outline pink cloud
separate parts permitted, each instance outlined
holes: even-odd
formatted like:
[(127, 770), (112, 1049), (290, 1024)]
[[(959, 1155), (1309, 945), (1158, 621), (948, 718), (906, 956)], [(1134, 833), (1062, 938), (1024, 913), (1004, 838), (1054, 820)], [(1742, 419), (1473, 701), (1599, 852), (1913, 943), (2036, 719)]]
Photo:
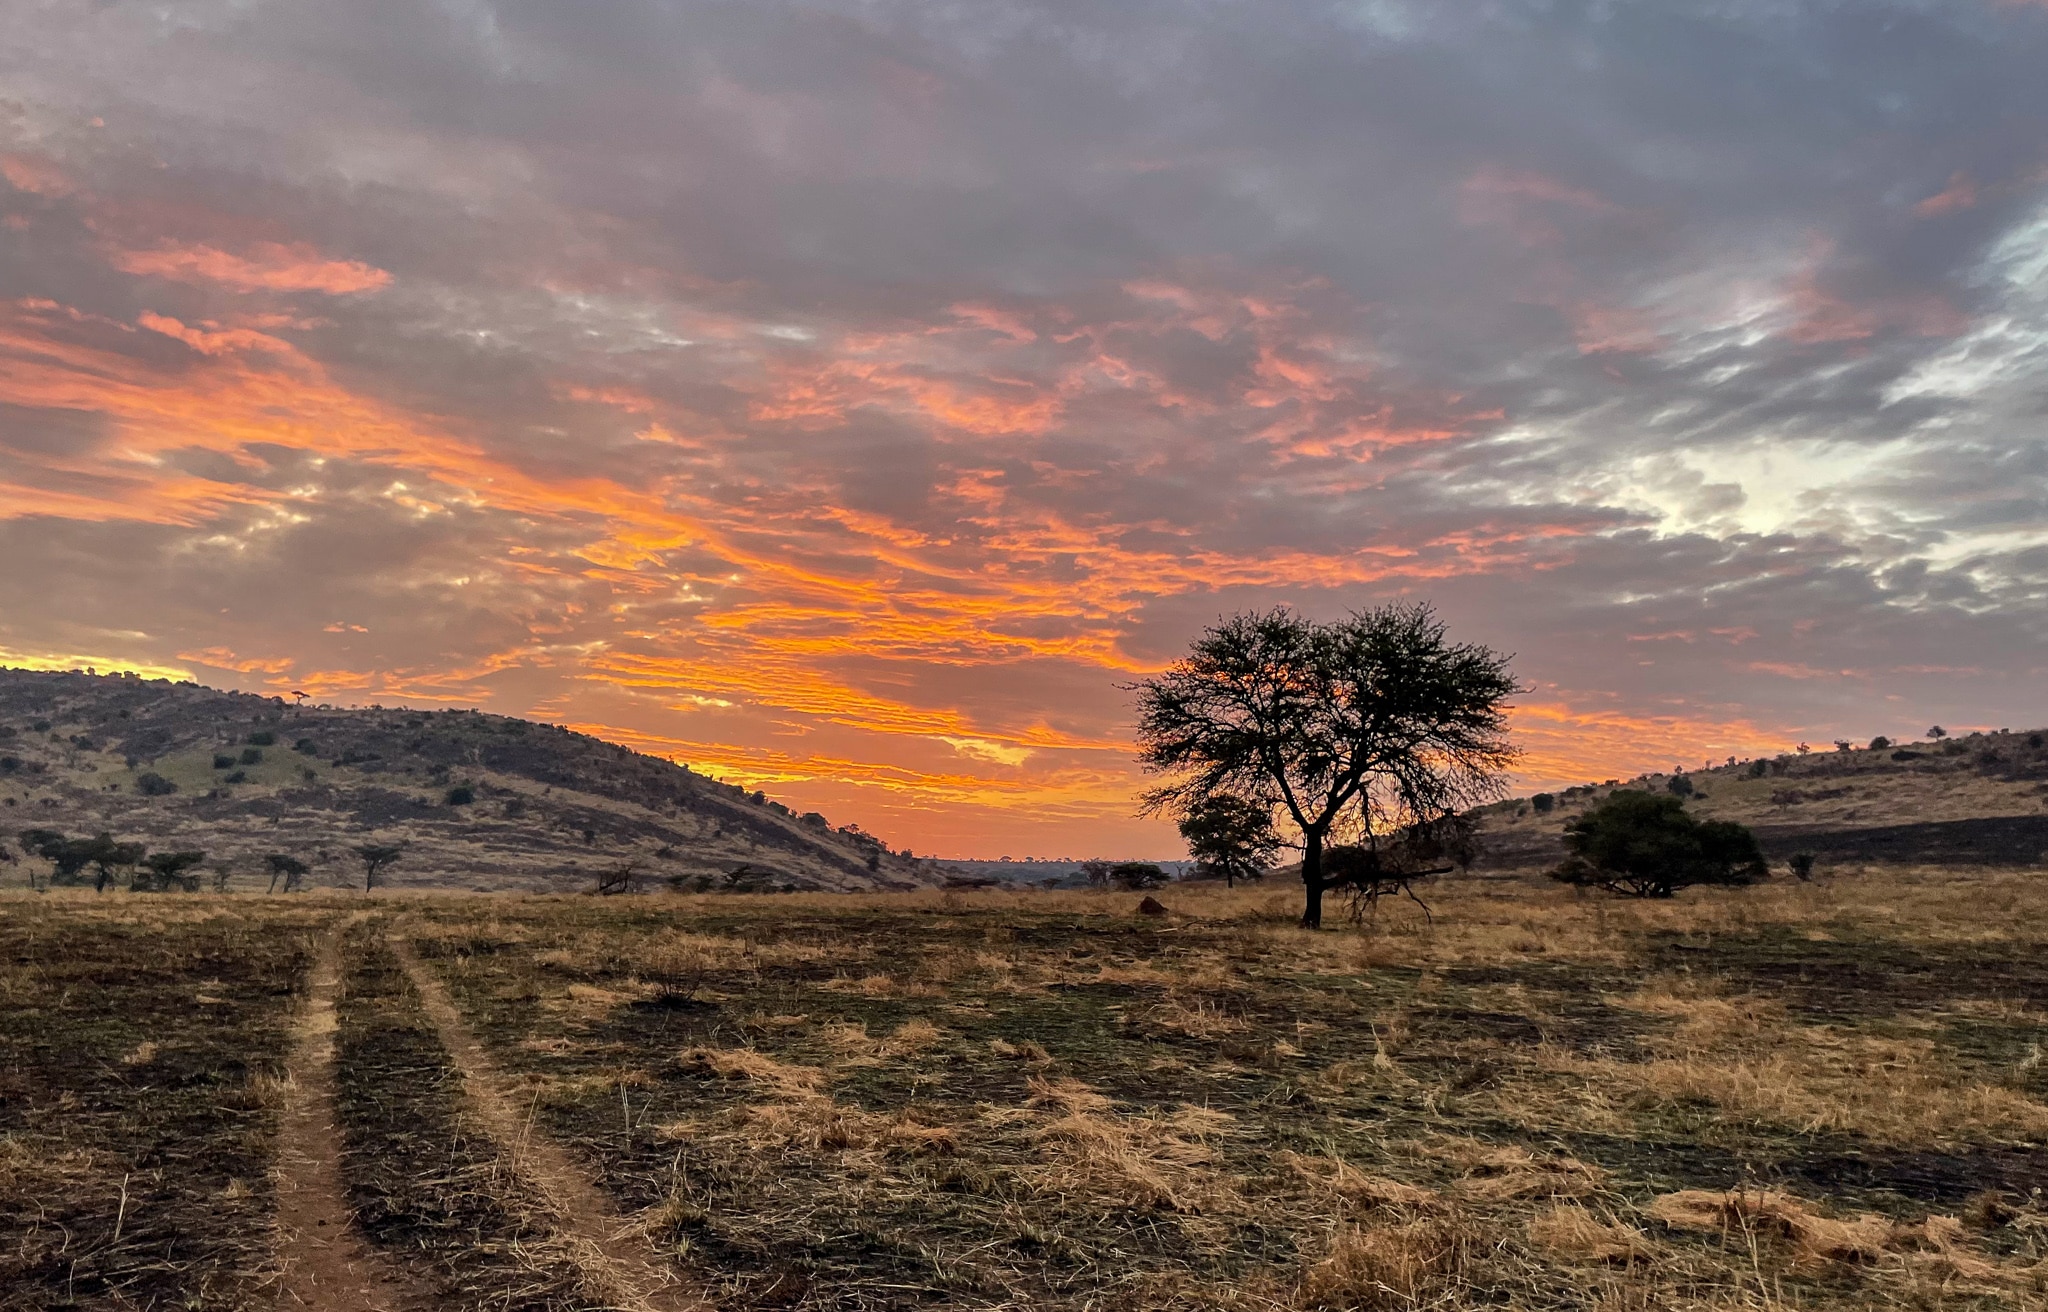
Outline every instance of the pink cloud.
[(112, 263), (124, 272), (185, 282), (208, 282), (240, 291), (313, 291), (335, 296), (381, 289), (392, 281), (389, 272), (360, 262), (325, 259), (309, 244), (262, 242), (240, 255), (205, 245), (169, 244), (146, 250), (116, 251)]

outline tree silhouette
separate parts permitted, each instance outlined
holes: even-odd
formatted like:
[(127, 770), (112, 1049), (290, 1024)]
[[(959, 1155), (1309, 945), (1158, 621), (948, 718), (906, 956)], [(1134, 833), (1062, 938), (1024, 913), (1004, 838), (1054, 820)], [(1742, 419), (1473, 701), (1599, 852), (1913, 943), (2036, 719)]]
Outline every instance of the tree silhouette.
[(368, 843), (354, 849), (356, 855), (363, 863), (365, 870), (365, 892), (372, 890), (380, 873), (402, 856), (404, 849), (402, 844), (381, 845)]
[(1237, 879), (1260, 880), (1282, 844), (1272, 825), (1272, 803), (1255, 801), (1231, 794), (1219, 793), (1197, 800), (1177, 823), (1192, 859), (1211, 877), (1220, 873), (1231, 887)]
[(1128, 687), (1138, 694), (1140, 762), (1168, 781), (1144, 795), (1145, 812), (1187, 815), (1212, 796), (1268, 797), (1301, 835), (1305, 927), (1320, 927), (1325, 879), (1323, 853), (1334, 831), (1355, 832), (1367, 847), (1403, 830), (1440, 825), (1462, 808), (1501, 795), (1504, 771), (1518, 755), (1506, 737), (1505, 701), (1518, 690), (1504, 656), (1485, 647), (1449, 643), (1443, 625), (1426, 605), (1389, 605), (1324, 625), (1282, 608), (1232, 617), (1205, 631), (1189, 654), (1160, 675)]
[(289, 895), (311, 870), (304, 861), (288, 854), (274, 853), (265, 856), (265, 862), (270, 874), (270, 884), (267, 892), (276, 892), (281, 879), (284, 890)]
[[(175, 885), (187, 891), (197, 891), (199, 881), (194, 869), (206, 859), (203, 851), (177, 851), (149, 854), (141, 863), (149, 872), (148, 885), (161, 892)], [(141, 885), (142, 878), (138, 872), (136, 884)]]

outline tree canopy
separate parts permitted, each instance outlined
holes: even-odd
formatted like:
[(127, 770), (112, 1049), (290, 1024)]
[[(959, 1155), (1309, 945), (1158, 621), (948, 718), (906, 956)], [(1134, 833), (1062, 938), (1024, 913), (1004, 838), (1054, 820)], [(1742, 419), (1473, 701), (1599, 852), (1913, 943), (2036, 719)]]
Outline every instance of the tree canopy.
[(1264, 803), (1298, 830), (1303, 856), (1304, 926), (1320, 926), (1326, 879), (1322, 853), (1334, 834), (1375, 850), (1404, 832), (1440, 825), (1467, 807), (1501, 795), (1503, 773), (1518, 755), (1506, 736), (1506, 700), (1518, 691), (1504, 655), (1482, 646), (1453, 643), (1429, 606), (1393, 604), (1323, 624), (1284, 608), (1237, 615), (1205, 631), (1186, 656), (1159, 675), (1130, 686), (1138, 696), (1140, 762), (1164, 781), (1144, 796), (1145, 811), (1189, 818), (1221, 796)]
[(1550, 874), (1561, 882), (1637, 897), (1669, 897), (1678, 889), (1699, 885), (1742, 885), (1767, 879), (1769, 872), (1754, 836), (1745, 826), (1726, 821), (1699, 821), (1687, 812), (1680, 797), (1623, 789), (1610, 794), (1599, 805), (1565, 825), (1564, 839), (1571, 856)]

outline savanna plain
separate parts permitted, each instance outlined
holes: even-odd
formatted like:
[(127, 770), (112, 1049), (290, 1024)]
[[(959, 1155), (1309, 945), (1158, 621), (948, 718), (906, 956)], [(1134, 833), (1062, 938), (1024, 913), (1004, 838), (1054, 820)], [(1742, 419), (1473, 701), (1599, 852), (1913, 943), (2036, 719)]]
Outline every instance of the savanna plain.
[(2048, 897), (2031, 869), (1842, 866), (1817, 879), (1630, 903), (1517, 877), (1460, 878), (1344, 929), (1296, 929), (1298, 888), (1173, 885), (1164, 915), (1137, 915), (1137, 893), (1004, 891), (613, 898), (415, 893), (129, 897), (62, 891), (0, 899), (0, 1307), (31, 1308), (1547, 1308), (2048, 1308)]

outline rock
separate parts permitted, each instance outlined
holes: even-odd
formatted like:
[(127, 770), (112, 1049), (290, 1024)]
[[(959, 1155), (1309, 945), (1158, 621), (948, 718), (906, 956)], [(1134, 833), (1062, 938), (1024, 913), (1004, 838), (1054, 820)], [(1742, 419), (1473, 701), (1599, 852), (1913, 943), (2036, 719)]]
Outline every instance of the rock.
[(1148, 895), (1140, 903), (1137, 908), (1138, 914), (1149, 916), (1163, 916), (1168, 914), (1168, 908), (1156, 899)]

